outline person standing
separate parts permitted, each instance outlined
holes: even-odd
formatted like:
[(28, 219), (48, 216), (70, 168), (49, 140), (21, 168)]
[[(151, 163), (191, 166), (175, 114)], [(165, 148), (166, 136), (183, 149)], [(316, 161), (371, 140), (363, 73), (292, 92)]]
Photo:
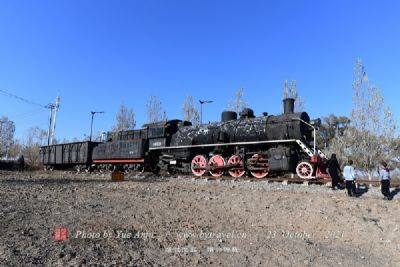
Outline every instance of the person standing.
[(355, 170), (353, 166), (353, 162), (351, 159), (348, 161), (348, 165), (345, 166), (343, 170), (343, 174), (345, 181), (347, 192), (350, 197), (356, 197), (356, 193), (355, 182), (354, 183), (355, 177)]
[(20, 172), (24, 171), (25, 167), (25, 163), (24, 156), (22, 155), (20, 155), (17, 160), (18, 168), (18, 169)]
[(390, 200), (391, 199), (390, 186), (390, 173), (388, 168), (387, 167), (387, 163), (383, 161), (382, 161), (380, 165), (379, 172), (379, 176), (381, 184), (381, 191), (384, 196), (385, 201), (386, 200)]
[(328, 171), (331, 177), (332, 181), (332, 190), (336, 190), (337, 186), (338, 188), (340, 177), (340, 173), (341, 171), (340, 166), (337, 159), (336, 154), (332, 154), (330, 159), (328, 163)]

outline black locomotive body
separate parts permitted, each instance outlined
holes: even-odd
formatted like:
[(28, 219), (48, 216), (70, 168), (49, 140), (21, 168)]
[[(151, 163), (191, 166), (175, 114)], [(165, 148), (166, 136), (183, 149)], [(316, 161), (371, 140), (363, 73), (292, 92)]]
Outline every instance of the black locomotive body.
[[(231, 176), (238, 177), (244, 175), (247, 171), (255, 177), (262, 178), (268, 175), (296, 172), (305, 178), (310, 178), (316, 174), (313, 164), (317, 163), (318, 159), (312, 156), (309, 146), (313, 139), (313, 129), (308, 114), (304, 112), (295, 113), (293, 109), (294, 99), (284, 99), (284, 113), (276, 116), (269, 115), (265, 113), (259, 117), (255, 117), (252, 109), (244, 109), (238, 118), (235, 112), (222, 112), (221, 122), (195, 126), (178, 127), (177, 131), (172, 136), (170, 145), (149, 145), (149, 153), (157, 155), (152, 157), (158, 159), (158, 167), (170, 171), (178, 170), (186, 172), (191, 171), (199, 177), (208, 171), (214, 176), (221, 176), (226, 170)], [(304, 161), (304, 167), (298, 164)], [(314, 161), (311, 165), (310, 161)]]
[[(328, 177), (324, 168), (325, 155), (315, 147), (315, 128), (306, 112), (294, 113), (294, 99), (284, 99), (284, 114), (273, 116), (266, 113), (256, 118), (252, 109), (244, 109), (238, 116), (235, 112), (227, 111), (222, 113), (221, 122), (193, 126), (190, 122), (178, 120), (171, 120), (144, 125), (143, 129), (109, 133), (105, 142), (93, 146), (93, 154), (88, 164), (95, 165), (119, 165), (142, 166), (146, 169), (154, 171), (163, 170), (170, 172), (191, 172), (198, 177), (208, 172), (214, 176), (220, 176), (226, 173), (236, 178), (248, 174), (260, 178), (275, 174), (296, 173), (302, 178), (308, 179), (314, 177)], [(43, 151), (50, 150), (51, 146), (42, 148)]]

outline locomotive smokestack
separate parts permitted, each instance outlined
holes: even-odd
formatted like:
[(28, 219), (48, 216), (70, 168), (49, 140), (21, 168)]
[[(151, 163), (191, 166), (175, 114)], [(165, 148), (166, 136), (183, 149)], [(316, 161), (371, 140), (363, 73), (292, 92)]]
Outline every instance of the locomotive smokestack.
[(294, 113), (294, 107), (295, 99), (293, 98), (286, 98), (283, 100), (284, 110), (284, 114), (287, 114)]

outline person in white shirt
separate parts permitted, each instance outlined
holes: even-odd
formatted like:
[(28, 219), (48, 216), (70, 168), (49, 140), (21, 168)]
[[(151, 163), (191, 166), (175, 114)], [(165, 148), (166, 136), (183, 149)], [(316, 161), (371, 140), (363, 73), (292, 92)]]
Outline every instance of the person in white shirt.
[(347, 192), (350, 197), (356, 197), (356, 189), (354, 179), (355, 181), (355, 170), (353, 166), (353, 161), (349, 159), (348, 163), (349, 164), (345, 166), (343, 170), (343, 175), (345, 180)]
[(378, 173), (379, 171), (379, 176), (381, 183), (381, 191), (384, 196), (384, 199), (387, 200), (391, 200), (390, 185), (390, 173), (388, 168), (387, 167), (387, 163), (383, 161), (382, 161), (379, 167)]

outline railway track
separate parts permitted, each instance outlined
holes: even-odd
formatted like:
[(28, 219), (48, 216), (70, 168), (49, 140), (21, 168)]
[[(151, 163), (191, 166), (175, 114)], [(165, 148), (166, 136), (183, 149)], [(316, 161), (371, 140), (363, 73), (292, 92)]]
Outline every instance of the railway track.
[[(214, 177), (212, 176), (203, 176), (199, 177), (193, 176), (182, 176), (182, 178), (189, 178), (197, 180), (218, 181), (236, 181), (259, 182), (261, 181), (269, 183), (269, 182), (273, 183), (292, 184), (300, 184), (307, 185), (312, 184), (323, 185), (327, 185), (327, 186), (331, 184), (331, 179), (302, 179), (298, 177), (282, 177), (264, 178), (262, 179), (250, 177), (243, 177), (237, 178), (229, 176)], [(380, 180), (375, 180), (360, 179), (355, 180), (356, 186), (362, 186), (366, 185), (371, 186), (380, 186)], [(391, 181), (391, 187), (400, 187), (400, 181)]]
[[(327, 186), (331, 184), (331, 179), (322, 178), (304, 179), (300, 178), (295, 175), (293, 177), (289, 176), (282, 176), (262, 178), (257, 178), (249, 176), (238, 177), (234, 177), (227, 175), (217, 177), (210, 175), (196, 176), (188, 174), (189, 175), (183, 175), (166, 173), (158, 174), (165, 177), (177, 177), (187, 179), (201, 180), (214, 181), (231, 181), (262, 182), (272, 183), (293, 184), (299, 184), (308, 185), (312, 184), (323, 185), (327, 185)], [(355, 182), (357, 186), (361, 185), (376, 186), (380, 186), (380, 180), (356, 179)], [(154, 173), (150, 173), (137, 171), (130, 171), (124, 173), (127, 175), (133, 175), (142, 174), (146, 176), (154, 176)], [(400, 187), (400, 181), (391, 181), (391, 187), (393, 188)], [(95, 171), (94, 174), (112, 174), (112, 171)], [(65, 171), (72, 174), (75, 173), (91, 173), (86, 171), (71, 171)]]

